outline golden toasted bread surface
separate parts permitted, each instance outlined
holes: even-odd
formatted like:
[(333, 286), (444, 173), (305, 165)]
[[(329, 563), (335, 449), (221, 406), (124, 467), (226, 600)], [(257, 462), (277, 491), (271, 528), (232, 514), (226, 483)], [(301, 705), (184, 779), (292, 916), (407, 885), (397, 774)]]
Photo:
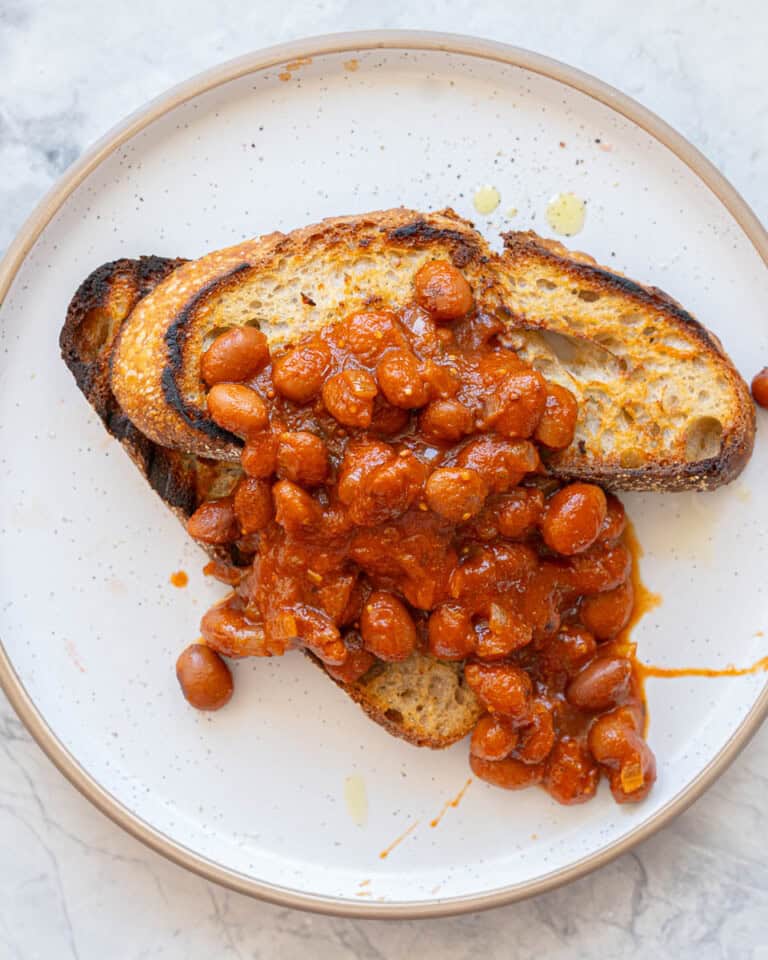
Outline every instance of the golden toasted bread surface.
[(656, 288), (646, 287), (597, 265), (588, 255), (569, 252), (562, 244), (542, 239), (532, 233), (506, 233), (505, 250), (498, 273), (500, 296), (516, 331), (509, 343), (547, 377), (573, 391), (580, 406), (575, 441), (565, 450), (551, 456), (547, 464), (557, 476), (594, 481), (615, 489), (658, 490), (710, 489), (737, 477), (753, 450), (756, 418), (748, 389), (716, 338), (672, 298)]

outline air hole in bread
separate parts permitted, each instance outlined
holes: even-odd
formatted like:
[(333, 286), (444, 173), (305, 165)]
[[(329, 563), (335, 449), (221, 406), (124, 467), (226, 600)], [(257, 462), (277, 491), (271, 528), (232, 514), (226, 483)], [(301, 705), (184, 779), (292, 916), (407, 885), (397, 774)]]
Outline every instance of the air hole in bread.
[(685, 454), (687, 462), (695, 462), (716, 457), (719, 453), (722, 445), (723, 427), (721, 422), (715, 417), (705, 416), (696, 419), (690, 422), (686, 431), (686, 439)]
[(562, 365), (578, 380), (610, 382), (618, 377), (622, 369), (620, 362), (610, 350), (592, 340), (584, 340), (551, 331), (540, 331), (540, 335), (547, 347)]
[(604, 335), (599, 335), (594, 338), (594, 343), (614, 354), (624, 353), (625, 345), (621, 340), (610, 334), (606, 334)]
[(393, 708), (390, 708), (385, 711), (385, 717), (391, 722), (399, 725), (403, 723), (403, 716), (401, 712)]
[(651, 339), (655, 336), (657, 332), (655, 326), (648, 325), (642, 329), (642, 335)]
[(539, 289), (546, 290), (550, 291), (556, 289), (556, 284), (551, 281), (544, 278), (540, 278), (536, 280), (536, 284)]
[(583, 289), (578, 291), (577, 295), (582, 301), (589, 302), (595, 302), (599, 300), (601, 296), (599, 292)]

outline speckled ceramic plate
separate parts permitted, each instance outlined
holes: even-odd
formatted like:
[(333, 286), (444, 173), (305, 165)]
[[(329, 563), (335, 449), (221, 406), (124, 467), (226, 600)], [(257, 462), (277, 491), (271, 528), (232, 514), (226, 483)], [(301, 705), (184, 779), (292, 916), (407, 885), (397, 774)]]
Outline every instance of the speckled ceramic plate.
[[(236, 60), (175, 89), (117, 127), (66, 175), (28, 222), (2, 265), (0, 447), (2, 684), (20, 714), (54, 762), (102, 810), (155, 849), (208, 877), (283, 904), (349, 914), (412, 916), (455, 912), (497, 904), (552, 887), (599, 865), (656, 829), (698, 795), (739, 751), (768, 709), (765, 676), (649, 681), (650, 740), (659, 760), (659, 783), (643, 805), (617, 808), (605, 789), (587, 806), (563, 809), (536, 789), (512, 795), (475, 781), (435, 827), (430, 824), (468, 777), (466, 743), (442, 752), (419, 750), (391, 738), (301, 657), (236, 665), (236, 698), (221, 714), (201, 715), (185, 706), (172, 670), (177, 651), (197, 636), (198, 617), (219, 592), (200, 576), (203, 558), (90, 411), (58, 356), (57, 337), (68, 300), (83, 277), (102, 261), (145, 253), (192, 257), (252, 235), (294, 227), (326, 216), (402, 204), (426, 209), (452, 205), (494, 240), (504, 228), (533, 228), (550, 235), (544, 211), (552, 194), (570, 190), (587, 201), (586, 224), (575, 242), (603, 262), (670, 291), (719, 334), (746, 376), (768, 359), (766, 236), (741, 198), (691, 146), (643, 108), (593, 78), (533, 54), (485, 41), (428, 34), (364, 34), (310, 40)], [(626, 497), (645, 550), (643, 577), (665, 600), (636, 630), (642, 660), (672, 666), (750, 665), (766, 651), (768, 503), (759, 488), (768, 468), (768, 446), (760, 442), (753, 461), (738, 483), (714, 494)], [(474, 190), (487, 183), (499, 190), (501, 204), (487, 217), (473, 210)], [(168, 576), (181, 567), (191, 574), (187, 590), (173, 589)], [(407, 837), (383, 860), (379, 854), (407, 830)], [(359, 816), (364, 787), (368, 814)]]

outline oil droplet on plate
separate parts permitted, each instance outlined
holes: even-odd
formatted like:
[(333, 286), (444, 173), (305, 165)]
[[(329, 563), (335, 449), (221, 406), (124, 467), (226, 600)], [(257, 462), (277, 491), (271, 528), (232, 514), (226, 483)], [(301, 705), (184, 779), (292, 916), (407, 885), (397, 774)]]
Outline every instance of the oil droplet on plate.
[(518, 213), (518, 209), (515, 207), (510, 207), (507, 211), (507, 217), (512, 218), (514, 218)]
[(344, 798), (348, 813), (355, 824), (362, 827), (367, 823), (368, 809), (367, 793), (365, 783), (362, 777), (356, 774), (345, 778), (344, 785)]
[(566, 236), (572, 236), (578, 233), (583, 229), (586, 213), (586, 202), (573, 193), (569, 192), (556, 194), (549, 202), (546, 209), (547, 221), (554, 232)]
[(499, 205), (501, 198), (499, 191), (495, 187), (488, 185), (484, 185), (476, 189), (473, 200), (475, 208), (480, 214), (487, 215), (493, 212)]

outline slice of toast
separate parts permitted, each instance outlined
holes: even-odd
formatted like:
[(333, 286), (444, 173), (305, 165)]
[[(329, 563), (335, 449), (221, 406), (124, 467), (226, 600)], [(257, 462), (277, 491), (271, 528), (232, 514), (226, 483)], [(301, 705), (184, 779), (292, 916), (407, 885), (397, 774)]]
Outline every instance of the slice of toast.
[(112, 385), (121, 409), (146, 436), (163, 446), (210, 457), (236, 459), (242, 442), (213, 423), (207, 413), (200, 359), (212, 335), (235, 325), (257, 324), (274, 346), (342, 317), (366, 303), (381, 301), (396, 305), (410, 299), (413, 274), (426, 259), (452, 259), (471, 283), (478, 308), (501, 317), (509, 328), (509, 343), (548, 377), (572, 389), (581, 405), (574, 444), (549, 459), (550, 470), (559, 477), (591, 480), (615, 489), (652, 490), (712, 489), (737, 477), (751, 453), (756, 419), (748, 389), (716, 339), (664, 292), (637, 284), (556, 243), (527, 233), (505, 235), (505, 253), (497, 257), (472, 225), (449, 209), (429, 214), (401, 209), (327, 220), (286, 235), (272, 234), (180, 266), (134, 309), (113, 350)]
[(471, 224), (450, 211), (423, 215), (402, 208), (359, 216), (333, 218), (286, 234), (275, 233), (212, 254), (181, 266), (140, 303), (121, 332), (113, 354), (112, 389), (123, 411), (144, 434), (159, 444), (208, 457), (237, 459), (242, 442), (213, 423), (207, 413), (205, 387), (200, 376), (200, 359), (211, 337), (221, 330), (239, 325), (257, 324), (273, 347), (294, 339), (374, 302), (402, 303), (410, 297), (412, 276), (426, 260), (441, 257), (455, 261), (478, 293), (489, 283), (482, 271), (490, 255), (484, 241)]
[[(138, 302), (185, 261), (143, 256), (140, 260), (120, 260), (102, 265), (83, 282), (71, 301), (60, 337), (61, 353), (77, 384), (109, 431), (122, 445), (151, 486), (184, 525), (199, 504), (209, 498), (228, 494), (242, 474), (238, 463), (224, 460), (211, 460), (157, 445), (140, 433), (123, 412), (112, 393), (109, 381), (109, 360), (114, 339), (126, 317)], [(335, 681), (379, 726), (415, 745), (441, 749), (463, 738), (472, 730), (482, 712), (474, 695), (464, 681), (460, 665), (444, 663), (417, 652), (405, 663), (379, 664), (352, 685)], [(200, 544), (212, 559), (238, 564), (239, 556), (227, 547)], [(322, 669), (322, 665), (310, 652), (306, 655)]]
[(753, 452), (756, 413), (746, 384), (735, 369), (718, 340), (664, 291), (638, 284), (597, 264), (589, 255), (568, 251), (563, 245), (528, 232), (504, 234), (505, 249), (498, 275), (501, 301), (517, 331), (510, 341), (520, 354), (549, 379), (566, 387), (578, 397), (579, 415), (575, 441), (568, 449), (549, 456), (547, 466), (561, 477), (588, 480), (613, 489), (666, 491), (715, 488), (736, 478)]

